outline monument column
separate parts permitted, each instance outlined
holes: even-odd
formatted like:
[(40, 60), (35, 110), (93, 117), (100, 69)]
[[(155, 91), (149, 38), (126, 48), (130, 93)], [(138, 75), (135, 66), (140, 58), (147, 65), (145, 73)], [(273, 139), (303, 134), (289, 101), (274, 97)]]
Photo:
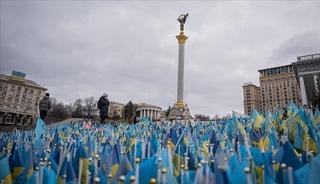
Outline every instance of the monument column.
[(178, 75), (177, 80), (177, 100), (173, 106), (170, 109), (168, 117), (169, 120), (175, 122), (175, 120), (183, 118), (184, 119), (193, 119), (191, 115), (190, 111), (187, 105), (185, 104), (184, 99), (184, 60), (185, 44), (188, 38), (185, 34), (184, 31), (184, 25), (188, 16), (188, 12), (187, 14), (181, 14), (177, 19), (180, 24), (180, 30), (179, 35), (175, 36), (178, 41)]
[(181, 30), (179, 35), (175, 37), (178, 39), (179, 48), (178, 63), (178, 78), (177, 95), (177, 103), (176, 103), (179, 108), (183, 108), (184, 106), (183, 94), (184, 86), (184, 53), (185, 43), (188, 38), (185, 34), (184, 36), (184, 32), (185, 31)]
[(300, 89), (302, 101), (302, 105), (308, 105), (308, 101), (306, 91), (304, 80), (303, 75), (300, 75), (299, 77)]

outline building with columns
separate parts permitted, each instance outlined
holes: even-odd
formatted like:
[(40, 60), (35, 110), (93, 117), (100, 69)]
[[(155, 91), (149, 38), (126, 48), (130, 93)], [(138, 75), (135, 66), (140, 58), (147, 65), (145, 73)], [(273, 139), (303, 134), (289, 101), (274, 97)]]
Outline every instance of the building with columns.
[(303, 105), (311, 105), (316, 106), (320, 105), (319, 103), (320, 97), (319, 85), (320, 79), (319, 81), (320, 71), (320, 53), (315, 53), (317, 54), (307, 55), (297, 57), (297, 61), (293, 63), (294, 70), (298, 83), (299, 83), (302, 102)]
[(152, 120), (159, 120), (162, 114), (162, 110), (161, 107), (160, 107), (153, 105), (145, 103), (138, 103), (137, 105), (136, 103), (137, 108), (136, 113), (137, 117), (142, 118), (148, 118)]
[(13, 71), (11, 76), (6, 75), (4, 74), (0, 74), (0, 126), (8, 124), (11, 125), (26, 125), (28, 126), (34, 124), (35, 118), (38, 113), (38, 105), (40, 100), (44, 95), (47, 89), (39, 85), (31, 80), (25, 79), (25, 74), (17, 71)]

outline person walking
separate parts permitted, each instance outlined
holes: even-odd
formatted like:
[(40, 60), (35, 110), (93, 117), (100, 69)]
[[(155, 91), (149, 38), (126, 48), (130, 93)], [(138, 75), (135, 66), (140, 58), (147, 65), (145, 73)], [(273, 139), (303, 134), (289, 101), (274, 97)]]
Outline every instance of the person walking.
[(97, 105), (98, 105), (98, 109), (100, 110), (100, 117), (101, 123), (104, 123), (105, 120), (108, 116), (109, 104), (108, 95), (104, 93), (100, 98)]
[(42, 97), (44, 98), (40, 100), (39, 105), (40, 117), (44, 122), (45, 116), (46, 118), (47, 113), (51, 108), (51, 103), (49, 98), (50, 94), (48, 93), (46, 93), (44, 97)]

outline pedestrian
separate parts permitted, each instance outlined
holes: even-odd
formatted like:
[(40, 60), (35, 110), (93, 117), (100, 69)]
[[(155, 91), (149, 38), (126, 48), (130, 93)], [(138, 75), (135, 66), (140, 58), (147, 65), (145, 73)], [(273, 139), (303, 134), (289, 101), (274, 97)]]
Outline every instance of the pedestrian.
[(45, 116), (46, 118), (47, 113), (51, 108), (51, 103), (49, 98), (50, 94), (48, 93), (46, 93), (44, 97), (42, 97), (44, 98), (40, 100), (39, 105), (40, 117), (44, 122)]
[(100, 110), (100, 117), (101, 123), (104, 123), (105, 120), (108, 116), (109, 104), (108, 95), (104, 93), (100, 98), (97, 105), (98, 105), (98, 109)]

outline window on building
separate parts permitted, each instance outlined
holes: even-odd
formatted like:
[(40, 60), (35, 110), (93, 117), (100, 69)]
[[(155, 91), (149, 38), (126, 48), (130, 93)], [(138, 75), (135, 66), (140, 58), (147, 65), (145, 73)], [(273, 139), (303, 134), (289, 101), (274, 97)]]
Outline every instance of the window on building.
[(26, 94), (23, 94), (22, 98), (21, 103), (25, 103), (26, 98)]
[(32, 88), (30, 91), (30, 94), (33, 94), (34, 90)]
[(38, 90), (38, 95), (42, 94), (41, 93), (41, 90)]
[(21, 92), (21, 88), (23, 87), (19, 86), (17, 91), (20, 92)]
[(7, 95), (7, 91), (6, 90), (2, 92), (2, 96), (6, 96)]
[(12, 100), (12, 96), (9, 96), (7, 100), (10, 104)]

